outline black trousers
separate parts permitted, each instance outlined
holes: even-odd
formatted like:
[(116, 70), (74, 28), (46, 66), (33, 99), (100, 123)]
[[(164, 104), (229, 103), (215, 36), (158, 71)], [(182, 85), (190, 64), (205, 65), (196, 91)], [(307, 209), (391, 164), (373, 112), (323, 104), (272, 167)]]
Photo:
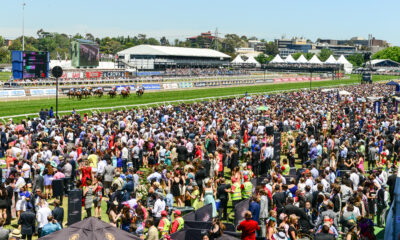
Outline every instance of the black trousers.
[(93, 208), (85, 208), (87, 215), (87, 217), (91, 217), (91, 209)]
[(219, 216), (219, 218), (223, 220), (227, 220), (228, 215), (227, 214), (227, 207), (228, 199), (220, 199), (220, 205), (218, 210)]
[(32, 235), (28, 235), (22, 234), (22, 238), (20, 239), (24, 239), (31, 240), (32, 239)]
[(370, 170), (370, 165), (373, 170), (375, 167), (375, 165), (376, 161), (374, 160), (369, 160), (368, 163), (368, 170)]

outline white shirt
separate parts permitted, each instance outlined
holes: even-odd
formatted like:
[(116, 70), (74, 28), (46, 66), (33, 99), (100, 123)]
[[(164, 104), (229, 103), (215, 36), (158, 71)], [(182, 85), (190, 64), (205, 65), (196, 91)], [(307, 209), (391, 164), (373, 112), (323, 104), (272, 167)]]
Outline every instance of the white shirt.
[(355, 173), (351, 173), (350, 178), (350, 179), (353, 183), (353, 190), (356, 191), (358, 187), (360, 179), (358, 175)]
[(23, 172), (24, 178), (30, 178), (31, 166), (26, 163), (24, 163), (22, 168)]
[(161, 216), (161, 212), (165, 210), (165, 205), (166, 207), (165, 201), (164, 201), (159, 198), (158, 198), (155, 203), (154, 206), (153, 210), (152, 210), (154, 218), (155, 217), (160, 218)]
[(107, 164), (106, 160), (102, 160), (98, 163), (97, 170), (97, 174), (98, 172), (101, 176), (105, 171), (105, 166), (107, 166)]
[(51, 215), (52, 215), (52, 213), (49, 207), (40, 207), (38, 211), (36, 216), (38, 223), (38, 228), (44, 228), (42, 227), (48, 223), (48, 221), (47, 217)]

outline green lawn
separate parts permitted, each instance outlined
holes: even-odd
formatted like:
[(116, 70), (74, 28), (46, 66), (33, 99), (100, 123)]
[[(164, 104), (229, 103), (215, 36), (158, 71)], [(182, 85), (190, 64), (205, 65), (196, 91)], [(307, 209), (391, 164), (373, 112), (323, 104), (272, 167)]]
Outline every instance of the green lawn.
[(11, 72), (0, 72), (0, 81), (5, 81), (9, 80), (12, 74)]
[[(223, 88), (197, 89), (191, 90), (148, 92), (139, 98), (133, 94), (127, 98), (123, 98), (119, 96), (112, 99), (107, 95), (103, 96), (102, 98), (94, 97), (80, 100), (64, 98), (59, 99), (59, 111), (72, 111), (73, 108), (80, 109), (102, 107), (110, 107), (137, 104), (150, 104), (156, 102), (183, 100), (187, 101), (191, 99), (206, 97), (221, 97), (229, 95), (243, 94), (247, 91), (249, 93), (257, 93), (295, 89), (310, 88), (310, 82), (297, 82), (295, 83), (269, 84), (251, 86), (247, 86)], [(4, 102), (0, 106), (0, 116), (7, 116), (31, 113), (39, 112), (41, 108), (50, 108), (51, 106), (55, 107), (55, 99), (39, 99), (41, 100), (14, 101)], [(343, 84), (355, 84), (360, 82), (360, 75), (351, 75), (349, 79), (325, 81), (312, 82), (312, 87), (320, 87), (335, 86)], [(397, 78), (392, 76), (380, 76), (373, 76), (373, 81), (379, 81)]]

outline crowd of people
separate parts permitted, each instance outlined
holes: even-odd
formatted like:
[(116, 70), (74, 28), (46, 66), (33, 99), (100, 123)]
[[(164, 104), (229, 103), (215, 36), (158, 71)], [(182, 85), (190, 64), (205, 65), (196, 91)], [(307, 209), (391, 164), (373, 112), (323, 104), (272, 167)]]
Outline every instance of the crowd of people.
[[(93, 216), (144, 239), (168, 239), (169, 235), (184, 228), (183, 212), (179, 210), (187, 206), (196, 210), (205, 205), (212, 204), (213, 227), (203, 235), (203, 239), (215, 239), (222, 235), (225, 228), (223, 222), (234, 220), (233, 208), (244, 199), (249, 199), (250, 203), (244, 219), (237, 227), (243, 239), (255, 239), (255, 235), (266, 240), (297, 239), (302, 236), (312, 236), (316, 239), (334, 239), (341, 235), (345, 240), (364, 239), (375, 239), (374, 228), (385, 226), (385, 215), (393, 195), (400, 150), (399, 120), (391, 97), (393, 88), (380, 84), (344, 87), (351, 95), (341, 96), (338, 91), (324, 92), (320, 90), (288, 92), (270, 95), (234, 98), (194, 103), (79, 115), (75, 112), (58, 118), (42, 110), (40, 117), (17, 122), (0, 123), (0, 151), (7, 169), (3, 174), (4, 183), (0, 185), (0, 239), (31, 239), (32, 235), (44, 236), (65, 227), (64, 217), (67, 213), (62, 207), (62, 198), (54, 198), (52, 181), (63, 179), (66, 193), (71, 189), (82, 189), (84, 218)], [(282, 134), (282, 157), (276, 150), (275, 131)], [(374, 103), (367, 100), (369, 96), (382, 97), (379, 111)], [(1, 227), (11, 224), (15, 218), (20, 228)], [(257, 110), (259, 106), (265, 106), (264, 110)]]

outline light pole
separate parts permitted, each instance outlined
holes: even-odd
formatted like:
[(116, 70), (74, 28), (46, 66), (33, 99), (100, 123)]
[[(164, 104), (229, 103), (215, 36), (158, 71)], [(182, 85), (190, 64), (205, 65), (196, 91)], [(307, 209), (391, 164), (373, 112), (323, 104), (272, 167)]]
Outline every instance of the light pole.
[(22, 17), (22, 49), (24, 52), (25, 47), (24, 49), (24, 10), (26, 3), (25, 5), (25, 1), (23, 1), (22, 8), (23, 12)]

